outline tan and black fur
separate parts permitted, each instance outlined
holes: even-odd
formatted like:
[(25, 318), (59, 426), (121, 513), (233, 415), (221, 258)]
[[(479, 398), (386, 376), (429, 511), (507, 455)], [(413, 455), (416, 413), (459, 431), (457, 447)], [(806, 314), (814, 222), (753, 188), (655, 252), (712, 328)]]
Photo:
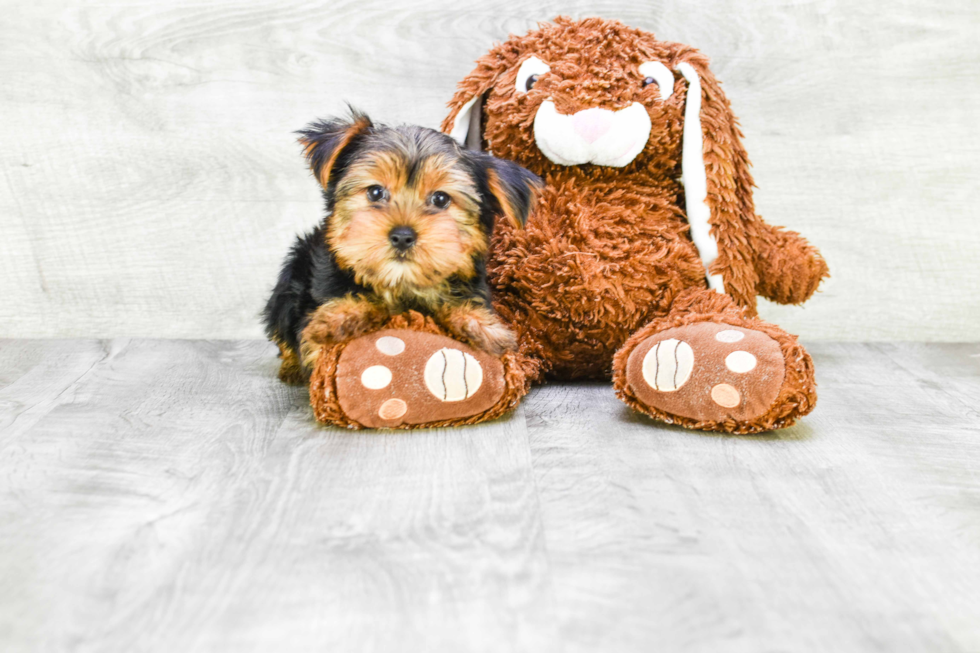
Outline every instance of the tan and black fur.
[(390, 127), (372, 123), (368, 117), (354, 112), (350, 120), (317, 121), (299, 133), (305, 155), (323, 190), (327, 214), (322, 224), (294, 245), (264, 312), (267, 334), (280, 348), (283, 360), (280, 375), (285, 381), (302, 382), (307, 376), (323, 346), (343, 342), (378, 328), (391, 317), (411, 310), (429, 315), (456, 337), (496, 356), (516, 346), (514, 334), (492, 311), (486, 276), (486, 259), (496, 218), (503, 215), (515, 228), (523, 226), (540, 184), (539, 178), (516, 164), (460, 148), (451, 138), (436, 131), (414, 126)]

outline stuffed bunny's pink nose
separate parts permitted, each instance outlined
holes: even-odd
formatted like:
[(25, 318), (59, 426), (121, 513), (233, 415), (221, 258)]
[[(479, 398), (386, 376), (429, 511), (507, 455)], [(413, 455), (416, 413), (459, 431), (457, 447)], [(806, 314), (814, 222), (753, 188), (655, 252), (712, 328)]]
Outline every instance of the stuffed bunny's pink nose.
[(585, 141), (591, 144), (608, 132), (612, 125), (613, 119), (613, 113), (608, 110), (596, 108), (589, 109), (577, 112), (572, 116), (572, 123), (577, 134), (582, 137)]

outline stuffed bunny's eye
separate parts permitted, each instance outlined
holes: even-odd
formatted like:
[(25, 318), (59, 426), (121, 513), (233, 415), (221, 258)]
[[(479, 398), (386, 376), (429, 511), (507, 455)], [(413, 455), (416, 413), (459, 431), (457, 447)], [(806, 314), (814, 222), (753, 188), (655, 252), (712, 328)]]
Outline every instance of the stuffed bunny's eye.
[(666, 100), (673, 94), (674, 77), (671, 71), (661, 62), (649, 61), (639, 66), (639, 72), (643, 79), (641, 86), (645, 88), (654, 83), (659, 89), (661, 100)]
[(517, 92), (523, 94), (530, 91), (540, 76), (550, 71), (550, 66), (535, 56), (531, 56), (522, 63), (517, 74), (515, 86)]

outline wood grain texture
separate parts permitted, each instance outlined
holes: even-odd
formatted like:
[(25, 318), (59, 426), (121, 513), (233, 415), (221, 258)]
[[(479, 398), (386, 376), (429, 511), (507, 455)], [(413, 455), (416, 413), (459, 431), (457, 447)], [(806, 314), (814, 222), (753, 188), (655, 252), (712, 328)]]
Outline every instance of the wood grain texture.
[(980, 339), (980, 284), (974, 283), (980, 246), (980, 208), (974, 197), (980, 165), (980, 40), (980, 5), (974, 2), (744, 2), (717, 0), (677, 3), (610, 0), (537, 3), (491, 0), (471, 6), (443, 0), (391, 3), (372, 0), (160, 3), (148, 0), (94, 3), (10, 2), (0, 25), (0, 249), (0, 336), (254, 337), (260, 333), (257, 316), (293, 235), (317, 223), (321, 200), (290, 133), (315, 117), (336, 114), (347, 100), (385, 121), (438, 125), (456, 83), (491, 43), (561, 13), (612, 17), (704, 50), (742, 119), (758, 185), (757, 204), (765, 219), (802, 232), (823, 250), (834, 276), (805, 309), (765, 305), (762, 314), (808, 339), (957, 341)]
[(980, 475), (980, 346), (857, 345), (828, 343), (812, 347), (819, 372), (820, 406), (798, 426), (764, 437), (711, 436), (655, 424), (621, 406), (604, 385), (542, 387), (525, 404), (544, 521), (560, 631), (569, 651), (641, 651), (654, 640), (662, 650), (722, 651), (972, 651), (980, 647)]
[(466, 652), (798, 651), (965, 652), (980, 650), (980, 345), (822, 343), (811, 347), (820, 371), (820, 407), (796, 427), (765, 436), (719, 436), (659, 425), (626, 409), (605, 383), (537, 387), (517, 411), (501, 421), (463, 429), (389, 433), (322, 428), (313, 423), (304, 391), (277, 383), (271, 347), (263, 342), (128, 340), (22, 341), (0, 340), (0, 649), (7, 653), (50, 651), (413, 651)]
[(63, 343), (7, 342), (0, 345), (3, 417), (0, 446), (0, 648), (5, 651), (380, 651), (543, 650), (553, 633), (543, 536), (523, 415), (467, 430), (414, 433), (360, 433), (322, 429), (313, 422), (305, 393), (277, 382), (272, 353), (265, 342), (79, 341), (70, 352)]

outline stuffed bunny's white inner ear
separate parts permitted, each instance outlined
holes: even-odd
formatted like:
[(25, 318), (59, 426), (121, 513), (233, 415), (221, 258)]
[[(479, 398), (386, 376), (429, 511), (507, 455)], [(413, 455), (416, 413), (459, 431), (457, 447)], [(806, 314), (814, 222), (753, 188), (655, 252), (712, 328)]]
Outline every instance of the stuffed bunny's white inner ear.
[(699, 76), (691, 65), (685, 62), (678, 65), (678, 69), (688, 82), (683, 133), (682, 158), (682, 182), (685, 188), (686, 208), (691, 237), (698, 251), (706, 272), (709, 288), (724, 294), (724, 282), (721, 274), (707, 274), (710, 266), (718, 256), (717, 242), (710, 232), (710, 209), (706, 203), (707, 193), (706, 171), (703, 154), (703, 137), (700, 118), (702, 94)]
[(454, 120), (453, 126), (449, 134), (453, 138), (465, 148), (479, 151), (481, 147), (480, 127), (482, 106), (482, 98), (478, 95), (469, 100), (461, 107)]

